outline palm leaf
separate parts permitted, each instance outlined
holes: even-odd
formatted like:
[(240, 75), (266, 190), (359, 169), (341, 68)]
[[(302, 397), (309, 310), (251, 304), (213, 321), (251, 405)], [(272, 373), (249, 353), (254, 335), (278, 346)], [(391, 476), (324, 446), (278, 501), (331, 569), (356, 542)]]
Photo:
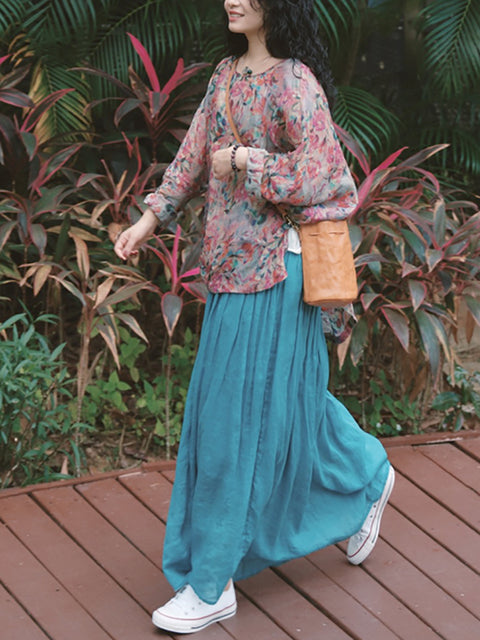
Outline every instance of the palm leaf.
[(328, 40), (338, 46), (340, 45), (341, 35), (347, 31), (351, 23), (358, 15), (358, 4), (356, 0), (315, 0), (314, 6), (316, 14), (320, 22), (322, 29)]
[(425, 66), (429, 84), (444, 97), (461, 96), (465, 92), (478, 85), (480, 78), (480, 47), (479, 43), (480, 25), (480, 3), (476, 0), (437, 0), (428, 4), (423, 13), (423, 21), (422, 30), (424, 34)]
[(316, 14), (320, 22), (324, 34), (330, 46), (330, 47), (337, 49), (341, 46), (342, 36), (347, 34), (352, 23), (358, 16), (358, 4), (357, 0), (315, 0), (314, 6)]
[(25, 11), (25, 5), (24, 0), (0, 0), (0, 31), (1, 35), (0, 39), (5, 45), (5, 34), (16, 24), (20, 24), (22, 23)]
[(112, 0), (36, 0), (32, 5), (23, 25), (23, 29), (27, 32), (30, 38), (36, 42), (43, 42), (51, 44), (53, 34), (63, 42), (68, 38), (70, 42), (77, 39), (79, 26), (91, 30), (97, 29), (97, 17), (103, 9), (107, 10)]
[(128, 67), (132, 62), (137, 72), (141, 67), (141, 63), (135, 54), (126, 34), (127, 30), (134, 35), (148, 51), (157, 68), (165, 70), (179, 54), (183, 43), (194, 36), (200, 28), (200, 21), (195, 3), (189, 2), (172, 2), (168, 0), (160, 0), (156, 2), (146, 0), (123, 3), (115, 15), (111, 15), (106, 28), (99, 32), (92, 48), (89, 62), (93, 65), (115, 75), (124, 82), (128, 82)]
[(333, 115), (336, 124), (350, 133), (361, 146), (365, 153), (375, 156), (380, 155), (385, 149), (391, 145), (398, 132), (398, 126), (399, 122), (396, 116), (391, 112), (373, 95), (359, 88), (343, 86), (339, 87)]
[(421, 133), (420, 143), (422, 147), (429, 146), (445, 142), (449, 143), (449, 148), (441, 152), (438, 157), (443, 167), (455, 167), (463, 173), (470, 173), (476, 175), (480, 175), (480, 137), (472, 132), (472, 130), (457, 126), (437, 126), (429, 128), (424, 128)]
[(90, 121), (85, 112), (85, 108), (88, 103), (89, 95), (89, 88), (82, 76), (63, 66), (49, 66), (39, 63), (34, 70), (30, 96), (36, 104), (55, 91), (66, 88), (72, 88), (76, 90), (70, 92), (48, 110), (37, 126), (35, 132), (40, 142), (45, 142), (57, 135), (63, 135), (67, 141), (78, 137), (79, 132), (85, 133), (90, 131)]

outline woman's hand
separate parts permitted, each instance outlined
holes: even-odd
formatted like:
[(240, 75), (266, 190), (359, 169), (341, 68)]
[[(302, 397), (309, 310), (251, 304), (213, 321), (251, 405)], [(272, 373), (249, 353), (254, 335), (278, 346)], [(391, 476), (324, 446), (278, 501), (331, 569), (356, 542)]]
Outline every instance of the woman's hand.
[(157, 225), (157, 218), (151, 209), (147, 209), (141, 218), (136, 223), (119, 234), (114, 246), (115, 253), (123, 260), (127, 260), (131, 256), (138, 254), (138, 247), (142, 245), (154, 231)]
[[(232, 167), (231, 157), (233, 146), (218, 150), (212, 155), (212, 165), (214, 177), (221, 180), (226, 178), (235, 172)], [(248, 149), (245, 147), (239, 147), (236, 152), (235, 159), (238, 169), (243, 171), (247, 169)]]

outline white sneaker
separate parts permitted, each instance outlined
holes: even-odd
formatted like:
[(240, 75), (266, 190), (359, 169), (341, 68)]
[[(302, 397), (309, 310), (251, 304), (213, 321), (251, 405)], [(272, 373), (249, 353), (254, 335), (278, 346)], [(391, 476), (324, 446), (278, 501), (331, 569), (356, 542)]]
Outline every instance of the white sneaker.
[(236, 613), (237, 605), (233, 582), (228, 589), (224, 591), (217, 602), (211, 605), (201, 600), (190, 585), (184, 586), (168, 603), (153, 612), (152, 621), (155, 626), (161, 629), (178, 633), (193, 633), (201, 630), (213, 623), (232, 617)]
[(393, 488), (395, 479), (394, 467), (390, 466), (389, 472), (382, 495), (379, 500), (373, 504), (360, 530), (349, 539), (347, 550), (347, 558), (350, 563), (356, 565), (360, 564), (366, 559), (373, 549), (378, 538), (381, 518)]

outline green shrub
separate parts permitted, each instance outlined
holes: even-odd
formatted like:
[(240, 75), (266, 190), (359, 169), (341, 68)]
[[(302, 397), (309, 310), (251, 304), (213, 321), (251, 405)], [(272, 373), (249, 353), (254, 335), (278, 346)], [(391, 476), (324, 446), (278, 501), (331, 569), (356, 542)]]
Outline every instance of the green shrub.
[[(187, 327), (183, 336), (183, 344), (171, 344), (171, 367), (168, 366), (169, 354), (164, 355), (162, 359), (162, 370), (157, 374), (151, 374), (152, 368), (143, 366), (140, 360), (147, 348), (144, 343), (124, 329), (120, 328), (121, 341), (119, 351), (120, 371), (114, 370), (106, 374), (99, 371), (99, 375), (87, 386), (84, 404), (84, 417), (90, 425), (100, 432), (118, 433), (120, 439), (118, 449), (121, 449), (121, 443), (133, 436), (138, 445), (138, 453), (145, 457), (153, 444), (164, 448), (167, 444), (167, 418), (170, 424), (169, 435), (169, 445), (175, 447), (179, 443), (188, 385), (197, 349), (198, 337)], [(167, 401), (169, 408), (167, 417)]]
[(338, 395), (341, 400), (357, 419), (364, 430), (378, 437), (403, 435), (407, 433), (419, 433), (422, 415), (420, 400), (413, 400), (406, 394), (400, 397), (384, 371), (378, 371), (376, 379), (370, 379), (361, 395)]
[(73, 457), (79, 458), (80, 454), (75, 442), (75, 434), (85, 426), (72, 423), (66, 403), (71, 396), (69, 388), (72, 381), (63, 362), (60, 358), (64, 344), (52, 350), (47, 340), (38, 330), (39, 323), (53, 323), (55, 318), (50, 315), (41, 315), (35, 322), (26, 312), (13, 316), (0, 326), (0, 484), (2, 488), (12, 484), (25, 484), (56, 479), (67, 475), (60, 472), (65, 458), (73, 465)]
[(436, 396), (432, 404), (432, 409), (442, 413), (441, 427), (445, 429), (452, 429), (456, 431), (472, 424), (476, 424), (480, 416), (480, 395), (479, 391), (480, 383), (480, 372), (477, 371), (470, 373), (460, 366), (456, 364), (453, 375), (447, 376), (447, 381), (450, 386), (450, 390), (442, 392)]

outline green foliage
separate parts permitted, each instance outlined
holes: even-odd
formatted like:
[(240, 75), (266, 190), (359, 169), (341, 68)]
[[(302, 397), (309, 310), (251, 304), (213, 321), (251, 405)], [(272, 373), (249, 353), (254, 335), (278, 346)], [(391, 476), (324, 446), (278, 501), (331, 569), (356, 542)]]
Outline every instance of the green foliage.
[(0, 426), (0, 486), (5, 487), (13, 482), (21, 484), (55, 479), (66, 476), (60, 472), (63, 460), (67, 459), (73, 467), (80, 454), (75, 442), (75, 435), (78, 429), (85, 430), (86, 426), (73, 423), (66, 405), (71, 396), (70, 389), (72, 382), (64, 363), (60, 358), (64, 345), (60, 345), (52, 350), (47, 341), (38, 328), (41, 323), (55, 323), (55, 318), (50, 315), (39, 316), (34, 322), (26, 312), (13, 316), (0, 326)]
[(443, 418), (441, 422), (442, 428), (457, 431), (474, 423), (480, 416), (480, 372), (470, 373), (460, 366), (456, 364), (453, 375), (448, 376), (447, 380), (450, 386), (450, 390), (442, 392), (436, 396), (432, 404), (432, 409), (443, 414)]
[[(474, 0), (437, 0), (433, 2), (392, 0), (350, 0), (334, 1), (316, 0), (317, 11), (322, 25), (339, 88), (339, 123), (362, 142), (368, 139), (367, 148), (374, 161), (390, 152), (397, 140), (397, 126), (391, 127), (392, 118), (399, 117), (402, 139), (414, 149), (436, 144), (449, 143), (450, 147), (432, 159), (432, 166), (441, 166), (459, 182), (477, 184), (480, 173), (480, 47), (480, 4)], [(360, 95), (359, 90), (365, 90), (384, 104), (368, 113), (369, 97)], [(375, 122), (375, 114), (387, 113), (385, 125)], [(383, 145), (377, 145), (379, 132)], [(355, 129), (349, 127), (355, 122)]]
[(315, 0), (315, 12), (322, 26), (323, 32), (332, 50), (337, 52), (341, 47), (344, 42), (344, 37), (348, 37), (349, 32), (352, 26), (359, 18), (359, 8), (357, 0)]
[[(479, 293), (478, 268), (480, 257), (480, 213), (474, 202), (447, 200), (436, 177), (422, 167), (423, 163), (440, 149), (434, 147), (415, 154), (396, 164), (402, 150), (393, 154), (372, 171), (365, 158), (355, 150), (367, 176), (359, 185), (359, 204), (352, 218), (351, 233), (355, 254), (360, 296), (356, 310), (359, 321), (354, 328), (348, 344), (348, 352), (355, 366), (365, 357), (374, 366), (373, 374), (386, 363), (379, 361), (378, 353), (392, 354), (391, 339), (401, 348), (400, 360), (416, 364), (426, 358), (434, 385), (438, 382), (444, 357), (452, 367), (454, 355), (448, 336), (448, 330), (457, 323), (456, 304), (463, 298), (467, 301), (468, 313), (480, 325), (480, 313), (476, 305), (468, 303)], [(405, 381), (399, 374), (398, 385), (408, 382), (411, 372), (404, 367)], [(340, 132), (347, 145), (355, 151), (347, 136)]]
[(380, 370), (374, 380), (369, 380), (368, 390), (362, 397), (354, 396), (340, 396), (340, 398), (366, 431), (378, 437), (402, 435), (406, 433), (417, 433), (420, 427), (422, 415), (420, 401), (411, 399), (407, 394), (399, 397), (395, 387), (395, 382), (389, 381), (386, 372)]
[(161, 377), (156, 379), (159, 391), (165, 391), (166, 385), (169, 385), (168, 398), (170, 403), (169, 422), (169, 429), (166, 428), (167, 422), (166, 406), (162, 415), (162, 419), (156, 423), (155, 434), (159, 437), (159, 441), (166, 446), (168, 437), (168, 448), (179, 444), (188, 386), (198, 346), (198, 337), (188, 328), (184, 335), (183, 345), (175, 344), (171, 345), (171, 352), (170, 356), (173, 363), (171, 373), (167, 366), (169, 355), (164, 356), (163, 361), (165, 374)]
[(422, 13), (423, 19), (422, 30), (425, 35), (424, 39), (425, 59), (425, 75), (432, 89), (436, 89), (443, 98), (468, 94), (473, 89), (478, 90), (478, 80), (480, 76), (480, 49), (479, 44), (480, 22), (480, 5), (474, 0), (437, 0), (424, 9)]
[(141, 361), (146, 348), (140, 340), (121, 329), (121, 343), (119, 354), (121, 368), (120, 373), (113, 371), (104, 379), (101, 374), (87, 387), (84, 405), (84, 414), (86, 421), (100, 431), (117, 431), (120, 424), (124, 427), (121, 437), (122, 441), (133, 435), (140, 443), (139, 450), (142, 456), (146, 456), (153, 444), (164, 448), (167, 443), (167, 428), (166, 386), (169, 385), (169, 447), (176, 447), (179, 442), (188, 385), (197, 349), (197, 338), (188, 327), (183, 337), (183, 344), (173, 344), (171, 347), (172, 371), (167, 368), (168, 354), (162, 357), (162, 372), (150, 378), (148, 370), (143, 367)]
[[(187, 0), (122, 0), (0, 0), (0, 46), (8, 47), (16, 61), (27, 60), (32, 64), (34, 71), (30, 94), (37, 99), (56, 90), (74, 86), (77, 90), (51, 111), (43, 122), (50, 135), (69, 135), (75, 131), (84, 131), (88, 124), (84, 111), (86, 104), (92, 100), (106, 97), (106, 82), (87, 83), (81, 73), (71, 70), (85, 62), (116, 76), (118, 72), (123, 83), (128, 80), (129, 66), (132, 62), (132, 49), (125, 34), (130, 31), (143, 42), (152, 55), (156, 67), (164, 74), (170, 70), (171, 61), (198, 35), (201, 24), (198, 3)], [(133, 59), (133, 67), (139, 72), (140, 65)]]
[(357, 141), (362, 147), (366, 154), (370, 154), (374, 157), (378, 157), (389, 143), (397, 137), (400, 123), (398, 118), (383, 105), (377, 98), (367, 91), (353, 87), (340, 87), (338, 93), (333, 113), (334, 121), (342, 128), (347, 130)]

